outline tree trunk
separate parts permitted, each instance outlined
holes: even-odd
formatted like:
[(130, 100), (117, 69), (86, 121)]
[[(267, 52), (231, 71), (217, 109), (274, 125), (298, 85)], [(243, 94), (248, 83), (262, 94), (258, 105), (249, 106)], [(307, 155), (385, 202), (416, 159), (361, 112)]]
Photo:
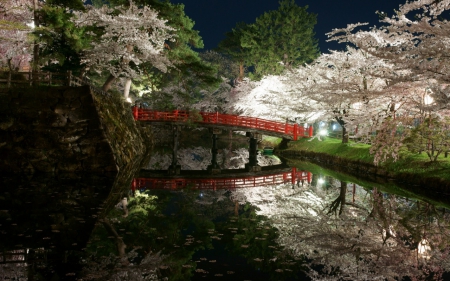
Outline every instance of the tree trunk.
[[(126, 80), (124, 91), (124, 96), (125, 100), (127, 100), (129, 96), (129, 93), (131, 85), (131, 78), (127, 77)], [(127, 46), (127, 52), (131, 54), (133, 51), (133, 46), (129, 44)], [(124, 65), (128, 65), (130, 61), (131, 60), (125, 59), (123, 59), (123, 63)]]
[(127, 206), (128, 205), (128, 201), (126, 197), (124, 198), (123, 198), (121, 202), (122, 202), (123, 209), (124, 213), (123, 217), (127, 217), (129, 213)]
[(129, 97), (129, 94), (132, 81), (129, 77), (128, 79), (127, 77), (124, 90), (124, 97), (126, 101)]
[(115, 81), (116, 77), (114, 77), (111, 73), (110, 75), (102, 87), (102, 90), (106, 92), (111, 88), (113, 82)]
[(100, 220), (107, 231), (109, 233), (115, 238), (117, 248), (119, 256), (122, 258), (126, 255), (125, 254), (126, 245), (122, 239), (118, 234), (114, 227), (110, 222), (109, 220), (105, 218), (106, 219)]
[(345, 123), (341, 116), (339, 117), (335, 116), (335, 118), (338, 123), (342, 128), (342, 143), (348, 143), (349, 139), (348, 132), (345, 127)]
[(346, 126), (342, 126), (342, 143), (348, 143), (349, 141), (349, 137), (348, 130), (344, 127)]
[(239, 65), (239, 76), (238, 80), (241, 81), (243, 80), (244, 76), (244, 64), (242, 60)]
[(341, 181), (340, 193), (338, 197), (332, 202), (329, 208), (329, 210), (327, 214), (335, 213), (336, 214), (337, 212), (338, 207), (339, 209), (339, 210), (338, 214), (341, 215), (343, 211), (344, 207), (344, 206), (346, 203), (346, 202), (347, 182)]

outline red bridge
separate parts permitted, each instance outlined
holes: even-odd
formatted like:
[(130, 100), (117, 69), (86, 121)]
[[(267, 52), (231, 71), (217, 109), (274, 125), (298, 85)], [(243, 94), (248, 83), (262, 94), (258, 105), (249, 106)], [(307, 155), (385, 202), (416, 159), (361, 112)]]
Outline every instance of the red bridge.
[(204, 112), (194, 113), (190, 113), (186, 111), (181, 111), (177, 110), (166, 112), (154, 111), (137, 107), (133, 107), (133, 116), (136, 121), (157, 122), (194, 122), (207, 126), (232, 128), (236, 130), (249, 130), (269, 135), (273, 135), (295, 140), (304, 137), (312, 137), (313, 133), (313, 127), (311, 126), (306, 128), (297, 124), (290, 124), (250, 117), (243, 116)]
[(197, 178), (136, 178), (133, 180), (132, 187), (133, 193), (135, 190), (148, 189), (185, 189), (183, 188), (216, 190), (217, 189), (230, 189), (254, 187), (259, 187), (263, 186), (290, 183), (294, 184), (297, 182), (304, 181), (311, 182), (311, 173), (306, 171), (297, 171), (295, 167), (290, 171), (273, 174), (267, 174), (259, 176), (231, 177), (219, 177)]

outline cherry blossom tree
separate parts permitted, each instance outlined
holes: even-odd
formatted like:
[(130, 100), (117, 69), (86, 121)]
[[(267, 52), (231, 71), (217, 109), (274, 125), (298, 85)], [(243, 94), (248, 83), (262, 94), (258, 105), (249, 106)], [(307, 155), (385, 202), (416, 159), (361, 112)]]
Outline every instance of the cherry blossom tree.
[(130, 88), (132, 79), (138, 79), (141, 72), (139, 65), (145, 62), (149, 62), (156, 68), (165, 73), (171, 64), (163, 52), (165, 41), (174, 39), (170, 32), (174, 29), (166, 25), (166, 21), (159, 18), (157, 12), (148, 6), (139, 7), (131, 2), (128, 7), (120, 6), (113, 9), (106, 6), (99, 8), (89, 7), (87, 12), (80, 12), (76, 13), (77, 17), (75, 21), (78, 26), (94, 26), (96, 29), (89, 35), (96, 36), (95, 32), (100, 32), (98, 39), (93, 41), (91, 49), (85, 51), (83, 62), (90, 68), (99, 72), (105, 71), (110, 74), (103, 86), (103, 90), (108, 90), (116, 78), (121, 77), (126, 78), (124, 93), (124, 97), (128, 98)]
[(441, 16), (450, 8), (449, 1), (420, 0), (422, 1), (410, 1), (401, 6), (395, 15), (389, 17), (382, 13), (384, 17), (381, 21), (384, 25), (378, 28), (373, 28), (368, 31), (360, 30), (355, 33), (355, 29), (364, 24), (353, 24), (341, 29), (336, 29), (328, 34), (331, 39), (340, 42), (348, 42), (378, 58), (388, 61), (397, 66), (396, 79), (392, 79), (391, 85), (401, 83), (413, 83), (421, 81), (430, 88), (440, 88), (433, 95), (439, 96), (439, 103), (434, 103), (434, 110), (448, 108), (450, 100), (450, 94), (447, 86), (442, 87), (437, 85), (447, 85), (449, 81), (449, 59), (446, 55), (449, 47), (447, 43), (450, 37), (450, 23)]
[(2, 65), (7, 67), (9, 71), (16, 71), (25, 66), (31, 59), (30, 51), (31, 41), (28, 37), (32, 29), (26, 24), (31, 24), (33, 21), (33, 1), (27, 0), (2, 0), (0, 3), (0, 58)]
[[(390, 101), (384, 98), (383, 91), (386, 87), (386, 83), (380, 74), (384, 72), (390, 71), (390, 65), (370, 56), (367, 53), (348, 47), (346, 51), (333, 51), (329, 54), (323, 54), (308, 68), (309, 78), (313, 82), (305, 87), (303, 86), (302, 92), (307, 98), (315, 101), (323, 109), (327, 111), (327, 116), (331, 119), (335, 119), (343, 128), (343, 142), (348, 142), (348, 130), (353, 129), (360, 123), (365, 124), (369, 131), (376, 120), (380, 118), (380, 112), (384, 112)], [(296, 80), (294, 75), (291, 79)]]
[(360, 134), (364, 133), (368, 134), (375, 126), (380, 118), (388, 116), (391, 102), (395, 98), (385, 94), (387, 83), (382, 74), (391, 70), (392, 66), (359, 50), (349, 48), (343, 52), (334, 51), (329, 54), (324, 54), (311, 64), (303, 66), (278, 76), (267, 76), (258, 82), (244, 81), (243, 87), (254, 86), (242, 91), (238, 86), (239, 95), (232, 101), (236, 110), (248, 115), (277, 120), (295, 120), (305, 122), (313, 122), (319, 119), (336, 119), (345, 129), (356, 127), (359, 123), (365, 124), (366, 130), (361, 130)]

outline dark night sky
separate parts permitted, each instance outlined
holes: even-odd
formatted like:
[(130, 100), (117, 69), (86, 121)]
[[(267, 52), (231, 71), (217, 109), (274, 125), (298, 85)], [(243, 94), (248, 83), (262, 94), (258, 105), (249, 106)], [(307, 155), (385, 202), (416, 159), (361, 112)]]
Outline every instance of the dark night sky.
[[(205, 46), (204, 50), (214, 49), (224, 37), (224, 34), (232, 29), (239, 22), (253, 23), (257, 17), (267, 11), (278, 9), (278, 0), (171, 0), (172, 3), (181, 3), (185, 4), (185, 12), (189, 17), (195, 21), (194, 29), (198, 30), (203, 39)], [(308, 11), (317, 14), (317, 23), (315, 27), (316, 36), (319, 40), (319, 45), (321, 52), (327, 52), (328, 49), (342, 49), (344, 44), (337, 44), (333, 42), (326, 42), (327, 38), (325, 34), (335, 28), (346, 27), (348, 23), (369, 22), (369, 26), (379, 25), (378, 21), (378, 17), (375, 13), (377, 10), (385, 12), (391, 17), (394, 9), (398, 9), (400, 4), (404, 4), (407, 0), (296, 0), (297, 5), (302, 6), (309, 5)]]

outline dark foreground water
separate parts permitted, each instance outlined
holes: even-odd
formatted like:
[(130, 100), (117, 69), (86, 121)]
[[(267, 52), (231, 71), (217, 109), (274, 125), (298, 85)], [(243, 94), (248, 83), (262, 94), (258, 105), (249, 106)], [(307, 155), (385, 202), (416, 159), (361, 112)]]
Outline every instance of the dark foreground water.
[(365, 183), (339, 176), (335, 178), (314, 172), (301, 180), (286, 179), (286, 182), (245, 188), (203, 190), (192, 184), (182, 189), (148, 190), (142, 189), (123, 193), (126, 198), (110, 210), (103, 209), (114, 181), (113, 177), (72, 175), (68, 176), (17, 178), (3, 174), (0, 191), (0, 280), (421, 280), (449, 280), (450, 258), (450, 211), (446, 209), (445, 198), (438, 204), (403, 193), (394, 186)]

